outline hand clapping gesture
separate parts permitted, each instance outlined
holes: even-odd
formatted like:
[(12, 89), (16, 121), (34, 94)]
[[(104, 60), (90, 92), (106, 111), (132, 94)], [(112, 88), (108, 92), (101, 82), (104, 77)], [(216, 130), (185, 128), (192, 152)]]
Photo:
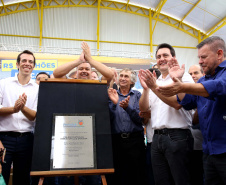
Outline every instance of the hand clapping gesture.
[(140, 68), (138, 76), (141, 84), (144, 89), (148, 89), (148, 88), (152, 89), (157, 87), (156, 80), (157, 79), (155, 71), (153, 71), (153, 75), (149, 70), (145, 70), (141, 69)]
[(26, 103), (27, 99), (27, 95), (24, 93), (22, 95), (21, 94), (15, 103), (14, 106), (14, 112), (16, 113), (20, 111), (21, 109), (22, 111)]
[(92, 58), (91, 55), (90, 47), (89, 46), (86, 42), (82, 42), (81, 47), (83, 50), (85, 60), (88, 61)]
[(118, 94), (116, 90), (112, 88), (109, 88), (108, 91), (108, 95), (111, 101), (115, 104), (117, 104), (119, 99), (119, 98)]
[(123, 108), (124, 109), (126, 109), (127, 108), (129, 104), (130, 96), (129, 96), (123, 100), (119, 103), (119, 106)]
[(185, 67), (184, 63), (180, 69), (180, 66), (176, 58), (173, 57), (169, 62), (168, 60), (169, 71), (170, 77), (173, 79), (177, 78), (181, 81), (182, 78), (185, 71)]

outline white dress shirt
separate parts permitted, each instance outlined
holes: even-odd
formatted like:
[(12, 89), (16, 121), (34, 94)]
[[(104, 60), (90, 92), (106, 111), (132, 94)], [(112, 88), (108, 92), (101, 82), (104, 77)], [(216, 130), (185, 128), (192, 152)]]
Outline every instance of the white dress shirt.
[[(192, 111), (186, 111), (186, 110), (182, 108), (178, 110), (175, 109), (166, 104), (160, 99), (150, 90), (149, 95), (149, 104), (151, 108), (151, 122), (152, 123), (148, 124), (147, 130), (150, 126), (154, 129), (172, 128), (187, 129), (191, 126), (192, 120)], [(157, 81), (156, 82), (158, 86), (164, 86), (172, 83), (173, 82), (169, 75), (164, 79), (163, 80), (162, 75), (157, 79)], [(186, 72), (181, 80), (185, 83), (194, 83), (194, 82), (191, 76), (187, 73)]]
[[(30, 80), (27, 85), (21, 85), (18, 80), (18, 79), (17, 75), (16, 77), (12, 77), (0, 80), (0, 108), (5, 107), (14, 107), (14, 105), (16, 101), (19, 97), (21, 95), (24, 93), (27, 95), (27, 100), (25, 106), (37, 112), (37, 108), (38, 92), (39, 87), (34, 81)], [(35, 121), (29, 121), (20, 110), (18, 113), (14, 113), (6, 116), (0, 116), (0, 132), (12, 131), (15, 132), (32, 132), (34, 131)]]

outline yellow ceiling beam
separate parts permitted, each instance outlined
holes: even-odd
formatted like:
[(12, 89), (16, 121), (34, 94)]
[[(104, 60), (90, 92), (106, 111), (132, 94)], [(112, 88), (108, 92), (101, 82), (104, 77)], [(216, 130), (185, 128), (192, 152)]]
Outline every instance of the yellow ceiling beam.
[[(166, 1), (167, 0), (162, 0), (157, 7), (158, 7), (158, 12), (156, 11), (150, 10), (146, 8), (138, 6), (139, 5), (128, 4), (128, 8), (126, 12), (126, 6), (128, 1), (126, 2), (114, 2), (106, 0), (102, 0), (100, 6), (100, 8), (108, 9), (112, 10), (125, 12), (133, 14), (140, 16), (145, 16), (143, 17), (149, 18), (150, 11), (152, 15), (156, 13), (157, 17), (152, 16), (152, 20), (155, 20), (163, 23), (173, 27), (182, 31), (188, 34), (197, 39), (198, 39), (198, 29), (195, 28), (183, 22), (182, 22), (180, 27), (178, 28), (180, 21), (174, 18), (169, 16), (162, 13), (161, 12), (160, 8), (162, 8)], [(63, 4), (58, 5), (60, 4), (52, 3), (55, 1), (51, 0), (43, 0), (46, 2), (44, 6), (43, 4), (43, 9), (52, 8), (67, 7), (87, 7), (98, 8), (98, 5), (94, 5), (94, 4), (97, 0), (89, 0), (94, 3), (90, 3), (92, 5), (80, 5), (80, 3), (84, 0), (77, 1), (76, 3), (72, 0), (64, 1)], [(27, 11), (36, 10), (39, 8), (35, 7), (34, 6), (34, 2), (35, 4), (36, 0), (30, 0), (26, 2), (23, 2), (28, 8), (23, 7), (19, 2), (11, 4), (5, 5), (5, 8), (10, 8), (14, 11), (8, 11), (8, 14), (11, 14)], [(5, 13), (0, 13), (0, 17), (2, 16), (6, 16), (7, 14)], [(200, 35), (202, 39), (205, 35), (202, 31)], [(17, 7), (24, 8), (20, 10), (14, 8)], [(137, 8), (139, 11), (136, 12)], [(32, 6), (30, 4), (33, 2)], [(142, 10), (141, 12), (140, 10), (141, 8)], [(187, 29), (191, 29), (190, 31)]]
[(153, 16), (153, 18), (157, 18), (155, 22), (155, 24), (152, 31), (153, 33), (155, 29), (158, 21), (159, 16), (161, 12), (162, 7), (163, 7), (167, 0), (161, 0), (158, 5), (157, 4), (156, 10)]
[[(39, 47), (43, 46), (42, 45), (43, 31), (42, 33), (43, 29), (43, 6), (44, 0), (40, 0), (41, 2), (41, 6), (39, 9), (39, 0), (36, 0), (36, 1), (38, 8), (39, 23), (39, 32), (40, 30), (39, 35)], [(40, 13), (41, 10), (41, 15)]]
[(152, 22), (152, 11), (153, 10), (149, 9), (149, 25), (150, 39), (150, 53), (153, 53), (153, 37)]
[(202, 0), (200, 0), (187, 12), (181, 20), (182, 23), (183, 21), (193, 10), (201, 1)]
[(126, 12), (127, 11), (129, 4), (130, 0), (127, 0), (126, 8)]
[(201, 1), (202, 0), (200, 0), (196, 3), (195, 4), (183, 17), (180, 22), (179, 26), (178, 26), (179, 28), (181, 24), (184, 20), (193, 10)]
[(156, 10), (153, 16), (153, 18), (157, 17), (160, 13), (162, 8), (163, 7), (167, 0), (161, 0), (158, 5), (157, 4)]
[[(93, 42), (97, 42), (97, 40), (93, 40), (81, 39), (63, 38), (53, 37), (42, 37), (43, 39), (47, 39), (62, 40), (80, 41)], [(107, 41), (99, 41), (102, 43), (109, 43), (122, 44), (135, 45), (150, 46), (150, 44), (140, 43), (123, 42)], [(39, 36), (35, 36), (21, 35), (4, 34), (0, 34), (0, 36), (4, 36), (17, 37), (32, 38), (39, 38)], [(172, 47), (179, 48), (195, 49), (197, 48), (195, 47), (179, 46), (174, 46)], [(153, 46), (158, 46), (157, 44), (153, 44)]]
[(212, 35), (220, 29), (226, 25), (226, 17), (224, 18), (216, 24), (206, 32), (206, 36), (204, 36), (202, 40), (203, 40)]
[(6, 8), (4, 4), (4, 2), (5, 1), (1, 0), (3, 7), (4, 10), (6, 14), (8, 14)]
[(101, 0), (98, 0), (98, 6), (97, 10), (98, 14), (97, 19), (97, 51), (99, 51), (100, 47), (99, 48), (100, 43), (99, 45), (100, 41), (100, 6)]
[(40, 15), (39, 2), (39, 1), (40, 0), (36, 0), (36, 4), (38, 13), (39, 23), (39, 25), (41, 20)]

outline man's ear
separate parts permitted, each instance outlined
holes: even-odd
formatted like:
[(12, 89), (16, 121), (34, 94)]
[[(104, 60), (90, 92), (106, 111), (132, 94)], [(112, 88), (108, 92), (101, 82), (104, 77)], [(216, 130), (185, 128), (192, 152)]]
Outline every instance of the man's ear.
[(19, 64), (20, 63), (16, 62), (16, 66), (19, 71)]
[(224, 58), (224, 54), (222, 49), (220, 49), (217, 51), (218, 57), (218, 59), (220, 59)]

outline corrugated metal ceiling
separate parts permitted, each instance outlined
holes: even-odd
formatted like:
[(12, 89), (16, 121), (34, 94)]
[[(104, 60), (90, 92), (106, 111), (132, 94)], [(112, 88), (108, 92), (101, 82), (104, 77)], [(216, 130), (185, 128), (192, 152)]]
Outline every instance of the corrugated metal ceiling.
[[(213, 35), (217, 35), (222, 37), (226, 42), (226, 26), (221, 26), (226, 24), (226, 20), (223, 19), (226, 18), (226, 1), (224, 0), (167, 0), (118, 0), (115, 2), (121, 2), (141, 6), (146, 8), (150, 8), (154, 10), (157, 8), (161, 1), (166, 1), (165, 2), (160, 12), (175, 18), (179, 20), (183, 20), (183, 22), (192, 26), (198, 29), (202, 32), (207, 33), (214, 30), (220, 26), (222, 27), (219, 30), (214, 32)], [(2, 5), (2, 1), (6, 5), (21, 2), (27, 2), (27, 0), (23, 1), (9, 0), (0, 0), (0, 6)], [(221, 23), (218, 25), (216, 24)]]

